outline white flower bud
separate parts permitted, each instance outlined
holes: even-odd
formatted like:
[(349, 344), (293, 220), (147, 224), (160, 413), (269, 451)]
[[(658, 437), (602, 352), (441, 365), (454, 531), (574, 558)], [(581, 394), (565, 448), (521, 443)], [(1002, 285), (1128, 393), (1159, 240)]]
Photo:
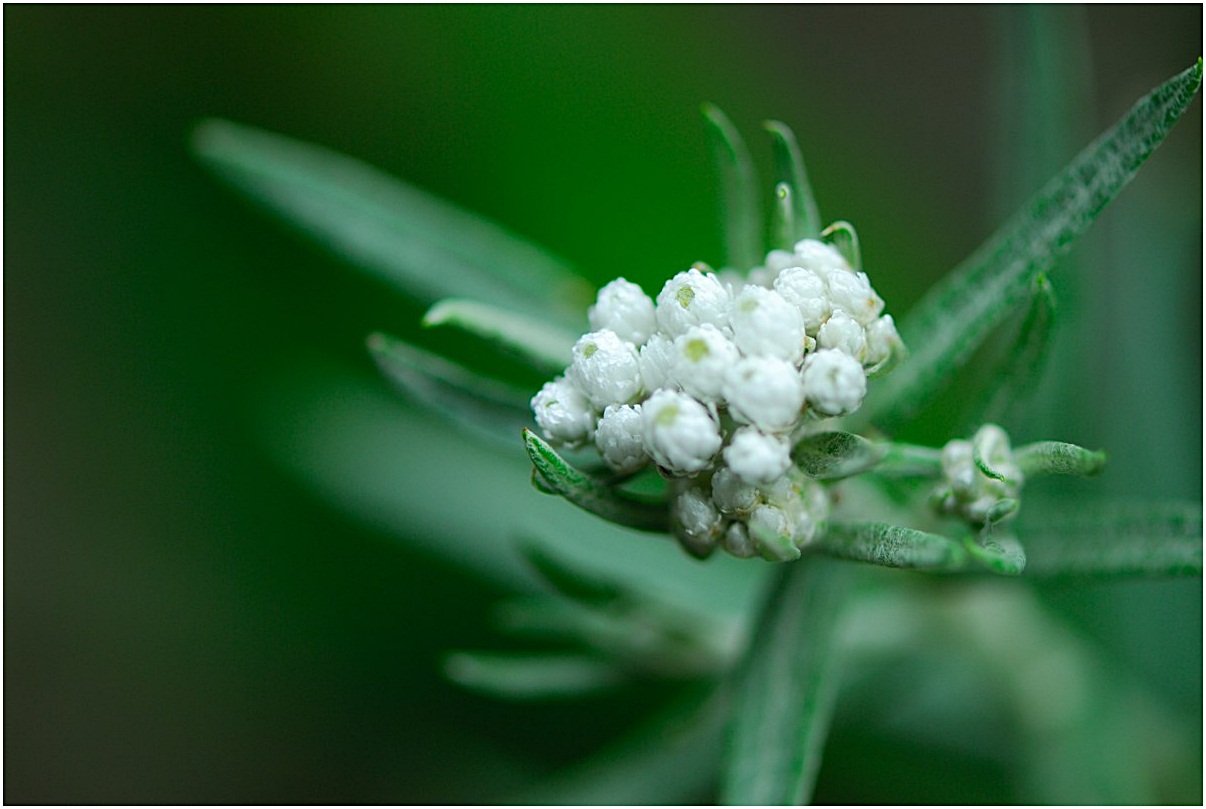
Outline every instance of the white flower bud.
[(722, 541), (725, 550), (737, 558), (750, 558), (756, 556), (758, 552), (750, 537), (746, 524), (739, 521), (733, 521), (725, 531)]
[(568, 380), (560, 376), (546, 383), (530, 402), (537, 422), (547, 439), (553, 443), (575, 447), (590, 439), (595, 427), (595, 414), (586, 396)]
[(691, 486), (682, 490), (674, 497), (671, 508), (671, 516), (674, 533), (686, 548), (696, 556), (703, 557), (709, 554), (715, 547), (720, 536), (722, 525), (721, 514), (698, 486)]
[(866, 377), (862, 366), (855, 360), (843, 352), (832, 349), (823, 349), (805, 358), (802, 374), (804, 396), (811, 406), (819, 413), (830, 416), (846, 415), (858, 409), (866, 393)]
[(897, 331), (891, 315), (882, 315), (866, 327), (866, 355), (863, 362), (868, 366), (875, 366), (889, 359), (893, 353), (903, 347), (903, 343)]
[(694, 474), (706, 468), (720, 447), (721, 439), (719, 426), (705, 406), (686, 394), (663, 389), (656, 392), (643, 403), (642, 414), (646, 449), (658, 465), (676, 475)]
[(626, 403), (636, 399), (642, 388), (642, 382), (637, 351), (632, 344), (622, 340), (612, 331), (604, 330), (583, 335), (573, 347), (573, 361), (566, 374), (577, 387), (585, 393), (596, 408), (601, 409), (610, 404)]
[(729, 446), (724, 449), (723, 456), (730, 469), (743, 480), (751, 485), (768, 484), (783, 476), (791, 464), (789, 444), (784, 438), (766, 435), (751, 427), (743, 427), (733, 433)]
[[(1008, 435), (999, 426), (988, 424), (981, 427), (971, 441), (953, 440), (944, 447), (941, 456), (944, 479), (938, 486), (936, 497), (940, 510), (960, 516), (974, 523), (984, 523), (1001, 500), (1015, 500), (1019, 497), (1023, 479), (1022, 471), (1013, 458)], [(1004, 477), (1004, 480), (986, 475), (975, 465), (974, 456), (977, 446), (984, 462), (991, 470)]]
[(595, 442), (604, 460), (612, 470), (620, 474), (628, 474), (641, 468), (648, 459), (643, 440), (643, 422), (641, 414), (641, 405), (609, 405), (596, 426)]
[(667, 281), (657, 298), (655, 313), (657, 322), (662, 331), (673, 338), (687, 331), (690, 327), (709, 323), (723, 330), (727, 328), (727, 313), (730, 297), (728, 291), (712, 273), (705, 274), (694, 268), (679, 273)]
[(758, 503), (759, 493), (755, 487), (742, 480), (733, 470), (723, 465), (712, 477), (712, 500), (722, 512), (731, 516), (746, 516)]
[(774, 288), (783, 298), (797, 307), (801, 314), (806, 333), (814, 336), (831, 311), (826, 282), (823, 275), (811, 269), (795, 266), (784, 269), (775, 280)]
[(674, 341), (661, 332), (655, 332), (641, 348), (639, 352), (639, 364), (644, 390), (650, 392), (665, 388), (670, 388), (678, 386), (672, 374), (675, 361)]
[(832, 271), (853, 272), (842, 253), (832, 245), (815, 239), (806, 239), (794, 244), (795, 259), (798, 266), (817, 271), (825, 278)]
[(775, 291), (756, 286), (746, 286), (734, 300), (730, 312), (730, 321), (736, 345), (747, 356), (766, 356), (777, 357), (792, 363), (798, 363), (803, 355), (805, 331), (800, 311)]
[(804, 481), (801, 486), (801, 491), (797, 499), (797, 506), (791, 514), (792, 522), (792, 540), (796, 547), (802, 549), (816, 538), (824, 528), (829, 513), (829, 499), (825, 488), (817, 481)]
[(816, 339), (818, 349), (835, 349), (844, 353), (861, 363), (866, 355), (866, 335), (863, 327), (843, 309), (835, 311), (817, 332)]
[(764, 262), (765, 269), (771, 272), (772, 276), (776, 276), (789, 267), (798, 266), (798, 260), (794, 253), (789, 251), (779, 249), (775, 249), (768, 252)]
[(872, 288), (865, 273), (855, 273), (848, 270), (836, 270), (830, 272), (826, 278), (829, 291), (829, 297), (832, 308), (844, 310), (863, 326), (871, 323), (883, 310), (884, 302)]
[(726, 376), (724, 394), (733, 416), (742, 422), (752, 424), (767, 432), (779, 432), (789, 430), (797, 421), (804, 402), (804, 392), (799, 374), (788, 361), (770, 357), (747, 357), (731, 368)]
[(711, 323), (692, 327), (674, 340), (674, 361), (671, 376), (684, 391), (705, 402), (716, 401), (721, 395), (727, 370), (739, 361), (741, 356), (736, 345)]
[(618, 277), (599, 290), (596, 302), (588, 311), (588, 318), (592, 331), (610, 330), (622, 339), (641, 346), (657, 328), (653, 302), (638, 285)]
[(766, 484), (760, 485), (758, 489), (764, 500), (768, 503), (781, 509), (789, 508), (799, 495), (798, 487), (790, 476), (786, 475)]
[(791, 527), (784, 510), (771, 505), (761, 505), (754, 510), (748, 521), (748, 529), (751, 540), (762, 556), (771, 560), (790, 561), (799, 558), (800, 554), (791, 541)]

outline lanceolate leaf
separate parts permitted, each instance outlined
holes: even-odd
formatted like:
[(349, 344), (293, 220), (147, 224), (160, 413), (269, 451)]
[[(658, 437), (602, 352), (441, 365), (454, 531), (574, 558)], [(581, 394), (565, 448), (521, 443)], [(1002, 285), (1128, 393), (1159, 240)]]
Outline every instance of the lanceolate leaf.
[(529, 541), (520, 545), (523, 556), (540, 575), (544, 579), (560, 592), (573, 600), (591, 604), (608, 604), (623, 597), (623, 589), (615, 583), (583, 569), (575, 566), (534, 542)]
[(901, 426), (968, 360), (976, 348), (1024, 297), (1036, 273), (1049, 271), (1056, 258), (1068, 249), (1122, 189), (1173, 127), (1197, 92), (1202, 78), (1201, 61), (1142, 98), (1120, 122), (1089, 146), (995, 234), (921, 300), (901, 325), (902, 338), (911, 351), (910, 359), (873, 390), (863, 408), (863, 418), (891, 432)]
[(792, 243), (807, 238), (818, 238), (821, 231), (821, 219), (802, 156), (793, 132), (783, 122), (769, 121), (763, 124), (772, 137), (776, 182), (786, 185), (790, 193), (789, 197), (794, 228), (791, 234)]
[(840, 646), (834, 633), (842, 612), (848, 572), (837, 563), (807, 554), (800, 561), (782, 565), (772, 594), (757, 622), (757, 633), (737, 680), (732, 723), (729, 734), (722, 798), (729, 805), (767, 805), (802, 804), (809, 800), (820, 763), (836, 693)]
[(721, 177), (723, 214), (723, 231), (727, 262), (730, 267), (744, 272), (761, 263), (763, 233), (762, 220), (758, 197), (758, 186), (752, 160), (745, 144), (738, 131), (720, 109), (710, 104), (705, 104), (703, 108)]
[(532, 419), (528, 396), (522, 391), (509, 385), (477, 374), (457, 364), (398, 340), (377, 333), (369, 336), (367, 343), (369, 350), (381, 371), (400, 391), (436, 412), (482, 430), (509, 443), (513, 442), (516, 432), (531, 424)]
[(1107, 455), (1102, 451), (1091, 451), (1073, 444), (1051, 441), (1033, 443), (1017, 448), (1014, 453), (1015, 459), (1022, 471), (1025, 475), (1048, 474), (1062, 474), (1084, 476), (1092, 476), (1098, 474), (1104, 467)]
[(964, 543), (972, 558), (993, 572), (1013, 576), (1020, 575), (1026, 567), (1027, 559), (1024, 549), (1015, 537), (1008, 534), (995, 533), (980, 538), (980, 541), (970, 538)]
[(1077, 500), (1027, 503), (1022, 509), (1018, 531), (1029, 549), (1028, 576), (1051, 577), (1146, 577), (1202, 574), (1202, 507), (1200, 503), (1084, 502)]
[(451, 296), (488, 300), (543, 319), (556, 318), (570, 325), (578, 324), (590, 296), (589, 286), (560, 261), (492, 223), (351, 158), (315, 145), (224, 120), (209, 120), (198, 126), (192, 145), (201, 160), (231, 184), (339, 256), (395, 285), (424, 303)]
[(969, 554), (962, 545), (946, 537), (902, 526), (873, 522), (832, 523), (822, 539), (808, 549), (836, 557), (896, 568), (907, 568), (934, 571), (955, 571), (966, 567)]
[(540, 699), (574, 697), (592, 693), (619, 685), (625, 678), (623, 672), (607, 662), (582, 654), (549, 654), (545, 655), (495, 654), (472, 652), (459, 652), (449, 655), (445, 662), (445, 673), (452, 680), (465, 687), (499, 697), (514, 699)]
[(612, 522), (643, 530), (662, 532), (669, 530), (668, 508), (662, 503), (640, 499), (600, 484), (571, 466), (548, 444), (525, 428), (523, 434), (525, 447), (541, 482), (576, 505)]
[(838, 431), (830, 431), (805, 436), (794, 445), (792, 452), (792, 458), (796, 466), (807, 475), (822, 479), (838, 479), (855, 475), (872, 468), (888, 454), (888, 445), (875, 444), (860, 436), (850, 433)]
[(551, 376), (562, 372), (572, 359), (571, 350), (578, 335), (550, 324), (546, 321), (477, 301), (465, 299), (445, 299), (438, 302), (428, 310), (423, 319), (423, 326), (454, 326), (491, 341), (525, 359), (535, 367)]
[(997, 422), (1005, 421), (1011, 410), (1031, 389), (1045, 367), (1056, 314), (1056, 300), (1050, 283), (1045, 275), (1040, 273), (1034, 280), (1029, 308), (1018, 332), (1017, 340), (1004, 358), (1005, 362), (999, 373), (993, 374), (990, 382), (992, 386), (985, 405), (975, 416), (976, 423)]

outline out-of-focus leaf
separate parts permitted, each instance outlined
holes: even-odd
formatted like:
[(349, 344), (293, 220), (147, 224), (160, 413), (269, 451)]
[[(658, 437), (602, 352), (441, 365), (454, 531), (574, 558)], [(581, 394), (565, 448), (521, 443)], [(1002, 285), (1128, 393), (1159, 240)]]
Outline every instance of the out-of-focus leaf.
[(888, 445), (887, 451), (875, 470), (876, 474), (898, 477), (934, 477), (941, 474), (941, 450), (934, 448), (902, 443), (893, 443)]
[(624, 594), (623, 589), (616, 584), (580, 567), (575, 566), (535, 542), (528, 541), (521, 544), (521, 550), (526, 561), (550, 584), (559, 592), (574, 600), (589, 604), (606, 604), (619, 600)]
[(571, 349), (578, 335), (537, 318), (477, 301), (465, 299), (444, 299), (432, 306), (423, 317), (423, 326), (453, 326), (493, 342), (530, 363), (535, 368), (551, 376), (561, 373), (572, 359)]
[(416, 551), (430, 555), (493, 584), (517, 592), (541, 593), (547, 589), (520, 554), (514, 537), (536, 537), (561, 558), (637, 593), (647, 594), (675, 607), (725, 624), (743, 618), (753, 606), (767, 567), (719, 555), (705, 564), (692, 563), (673, 542), (651, 541), (649, 535), (614, 525), (531, 490), (531, 463), (518, 449), (519, 433), (512, 439), (513, 450), (503, 451), (397, 401), (369, 382), (314, 357), (309, 357), (293, 372), (282, 374), (256, 395), (261, 437), (270, 457), (314, 493), (338, 509), (389, 534)]
[(796, 443), (792, 450), (792, 459), (796, 466), (807, 475), (820, 479), (835, 480), (858, 474), (874, 467), (888, 454), (888, 445), (876, 444), (852, 433), (837, 431), (829, 431), (807, 435)]
[(1025, 541), (1029, 552), (1028, 577), (1099, 577), (1106, 578), (1202, 575), (1202, 507), (1200, 503), (1174, 502), (1107, 502), (1087, 503), (1082, 500), (1051, 500), (1027, 503), (1020, 514), (1018, 533)]
[(809, 550), (841, 558), (870, 563), (887, 567), (915, 569), (933, 571), (956, 571), (967, 567), (968, 553), (962, 545), (946, 537), (902, 526), (876, 522), (837, 522), (831, 524), (827, 532)]
[(1019, 329), (1015, 343), (1004, 357), (1005, 363), (998, 373), (992, 374), (985, 404), (975, 415), (974, 421), (998, 423), (1007, 420), (1012, 408), (1028, 394), (1041, 374), (1048, 356), (1056, 312), (1056, 300), (1050, 283), (1045, 274), (1040, 273), (1035, 278), (1032, 288), (1031, 304)]
[(724, 702), (716, 696), (701, 703), (698, 696), (690, 695), (620, 740), (581, 763), (543, 779), (537, 788), (510, 798), (505, 802), (514, 805), (602, 805), (606, 806), (699, 804), (709, 802), (709, 791), (715, 782), (723, 744)]
[(771, 233), (771, 242), (774, 249), (791, 250), (795, 242), (799, 240), (796, 234), (799, 228), (796, 223), (797, 212), (790, 187), (784, 183), (778, 183), (774, 188), (775, 202), (772, 210)]
[(1019, 447), (1014, 452), (1014, 458), (1024, 474), (1028, 476), (1039, 474), (1061, 474), (1083, 476), (1092, 476), (1100, 473), (1106, 462), (1106, 454), (1102, 451), (1092, 451), (1073, 444), (1051, 441), (1033, 443)]
[(216, 119), (203, 122), (194, 132), (193, 149), (200, 159), (226, 181), (339, 256), (397, 286), (423, 303), (454, 296), (490, 301), (542, 319), (558, 319), (571, 327), (579, 323), (590, 296), (589, 285), (559, 260), (488, 221), (355, 160), (322, 147), (236, 123)]
[(737, 679), (724, 773), (723, 802), (733, 805), (800, 804), (809, 800), (819, 766), (836, 696), (840, 646), (835, 636), (848, 583), (848, 572), (839, 565), (819, 557), (807, 555), (799, 561), (781, 566), (779, 576), (766, 606), (758, 620), (755, 638)]
[(446, 676), (464, 687), (493, 696), (518, 700), (575, 697), (596, 693), (619, 685), (626, 679), (624, 673), (606, 661), (580, 654), (496, 654), (477, 652), (459, 652), (448, 655), (444, 667)]
[(788, 188), (793, 227), (790, 231), (791, 243), (808, 238), (817, 239), (821, 234), (821, 220), (815, 197), (808, 178), (804, 162), (794, 134), (790, 128), (778, 121), (768, 121), (763, 125), (772, 138), (776, 182), (784, 185)]
[(611, 522), (645, 531), (664, 532), (670, 530), (668, 509), (664, 503), (635, 497), (611, 487), (601, 485), (570, 465), (547, 443), (526, 427), (523, 431), (524, 444), (540, 481), (572, 503)]
[(401, 392), (435, 412), (481, 430), (498, 439), (514, 444), (516, 434), (533, 422), (528, 397), (517, 388), (475, 373), (464, 367), (401, 341), (376, 333), (369, 337), (367, 343), (370, 352), (381, 371)]
[(901, 333), (911, 358), (870, 392), (859, 417), (891, 432), (900, 427), (964, 365), (977, 347), (1022, 299), (1037, 273), (1049, 271), (1056, 258), (1066, 251), (1122, 189), (1170, 131), (1194, 97), (1202, 80), (1201, 61), (1142, 98), (1121, 121), (1091, 144), (994, 235), (925, 296), (902, 323)]
[(861, 271), (862, 267), (861, 258), (861, 250), (857, 234), (853, 226), (847, 221), (837, 221), (825, 228), (821, 234), (822, 239), (830, 243), (841, 253), (852, 268), (857, 271)]
[(744, 272), (761, 263), (763, 231), (761, 211), (758, 201), (758, 184), (752, 160), (742, 137), (724, 113), (711, 103), (702, 107), (721, 178), (723, 231), (728, 267)]

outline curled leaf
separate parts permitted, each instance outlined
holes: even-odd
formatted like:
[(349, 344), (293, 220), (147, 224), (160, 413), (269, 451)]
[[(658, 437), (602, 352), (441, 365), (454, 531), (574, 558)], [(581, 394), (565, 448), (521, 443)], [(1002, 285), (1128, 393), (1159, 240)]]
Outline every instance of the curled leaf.
[(723, 206), (723, 231), (726, 249), (726, 260), (729, 267), (745, 271), (760, 263), (762, 256), (762, 219), (758, 199), (758, 186), (752, 159), (740, 134), (725, 114), (715, 105), (705, 104), (702, 108), (711, 138), (715, 158), (720, 170)]

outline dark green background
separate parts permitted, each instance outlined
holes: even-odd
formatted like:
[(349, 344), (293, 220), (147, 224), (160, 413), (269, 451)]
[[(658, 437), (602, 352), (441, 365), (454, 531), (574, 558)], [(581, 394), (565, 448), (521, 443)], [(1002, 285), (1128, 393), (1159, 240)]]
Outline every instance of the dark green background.
[[(970, 250), (1024, 194), (999, 185), (992, 157), (1006, 129), (996, 105), (999, 9), (838, 7), (44, 7), (5, 5), (5, 706), (5, 802), (488, 802), (613, 735), (661, 693), (524, 709), (464, 694), (438, 678), (441, 651), (497, 643), (482, 617), (497, 594), (319, 502), (266, 458), (252, 412), (278, 369), (317, 356), (372, 374), (361, 343), (372, 328), (410, 335), (421, 309), (330, 260), (220, 187), (189, 158), (186, 138), (199, 118), (218, 115), (321, 143), (354, 155), (502, 222), (572, 261), (597, 285), (621, 273), (655, 292), (660, 280), (699, 259), (719, 262), (714, 177), (697, 108), (710, 99), (731, 114), (768, 168), (757, 122), (780, 117), (797, 131), (826, 217), (854, 221), (876, 286), (897, 314)], [(1102, 443), (1125, 468), (1100, 480), (1104, 491), (1198, 498), (1201, 490), (1201, 101), (1101, 223), (1085, 249), (1127, 258), (1121, 275), (1103, 277), (1105, 325), (1084, 352), (1093, 376), (1058, 422), (1081, 432), (1056, 437)], [(1146, 683), (1173, 710), (1201, 716), (1201, 587), (1197, 581), (1069, 587), (1048, 594), (1125, 670)], [(1202, 52), (1200, 6), (1091, 7), (1086, 15), (1096, 90), (1081, 115), (1086, 140)], [(942, 780), (925, 776), (877, 792), (843, 769), (860, 749), (910, 762), (908, 749), (845, 737), (832, 750), (828, 800), (943, 801)]]

